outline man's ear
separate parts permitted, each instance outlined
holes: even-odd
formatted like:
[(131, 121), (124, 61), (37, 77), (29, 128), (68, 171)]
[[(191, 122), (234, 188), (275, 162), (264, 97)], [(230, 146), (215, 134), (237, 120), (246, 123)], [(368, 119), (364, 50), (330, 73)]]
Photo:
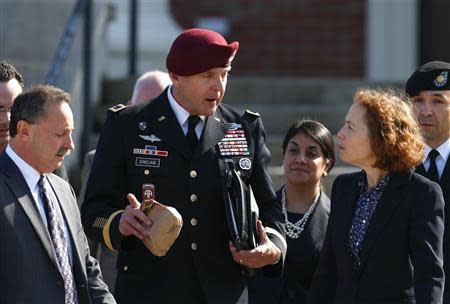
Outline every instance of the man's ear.
[(25, 121), (23, 120), (21, 120), (17, 122), (17, 127), (16, 125), (17, 132), (16, 136), (17, 136), (23, 139), (28, 138), (30, 134), (31, 125)]
[(174, 87), (177, 87), (179, 83), (181, 78), (180, 76), (169, 71), (168, 73)]

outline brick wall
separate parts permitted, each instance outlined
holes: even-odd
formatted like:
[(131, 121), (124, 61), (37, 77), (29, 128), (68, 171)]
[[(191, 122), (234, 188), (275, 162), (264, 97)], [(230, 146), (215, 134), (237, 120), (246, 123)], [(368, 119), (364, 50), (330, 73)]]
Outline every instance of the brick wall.
[(365, 1), (361, 0), (228, 0), (224, 1), (210, 0), (170, 0), (171, 13), (182, 28), (188, 28), (196, 26), (198, 18), (217, 16), (226, 17), (230, 24), (230, 32), (227, 36), (228, 41), (238, 40), (241, 45), (233, 65), (233, 73), (240, 75), (295, 76), (318, 77), (362, 77), (364, 73), (364, 65)]

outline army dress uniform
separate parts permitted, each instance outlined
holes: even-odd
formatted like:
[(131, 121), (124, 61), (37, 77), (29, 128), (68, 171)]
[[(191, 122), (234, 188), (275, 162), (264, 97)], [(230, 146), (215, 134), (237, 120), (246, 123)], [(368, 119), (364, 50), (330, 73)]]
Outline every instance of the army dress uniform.
[[(265, 132), (259, 115), (250, 112), (240, 113), (227, 105), (219, 105), (214, 116), (206, 117), (204, 128), (196, 149), (192, 152), (180, 125), (169, 103), (167, 88), (161, 95), (147, 105), (125, 108), (119, 107), (109, 112), (99, 142), (82, 209), (83, 223), (88, 235), (104, 244), (111, 249), (119, 251), (116, 293), (119, 302), (130, 303), (236, 303), (246, 284), (245, 270), (234, 261), (228, 247), (229, 238), (223, 199), (221, 171), (218, 160), (222, 158), (232, 159), (244, 180), (252, 186), (260, 211), (260, 217), (272, 242), (281, 249), (283, 260), (286, 251), (282, 222), (281, 207), (275, 196), (266, 167), (270, 160), (270, 153), (265, 144)], [(177, 209), (183, 217), (184, 225), (177, 239), (165, 257), (157, 257), (151, 254), (139, 239), (133, 236), (123, 238), (118, 229), (121, 213), (128, 204), (126, 195), (133, 192), (140, 201), (143, 184), (153, 184), (156, 200)], [(283, 264), (282, 260), (275, 265), (265, 266), (264, 271), (269, 274), (279, 275)], [(242, 135), (240, 148), (231, 149), (229, 138)]]
[[(444, 221), (445, 225), (443, 242), (444, 262), (443, 266), (445, 274), (445, 279), (443, 304), (450, 304), (450, 223), (450, 146), (450, 138), (448, 138), (435, 149), (439, 152), (443, 167), (434, 180), (429, 174), (430, 164), (428, 156), (433, 147), (427, 146), (424, 152), (425, 157), (422, 163), (417, 166), (415, 172), (428, 178), (439, 184), (442, 190), (445, 204), (445, 208), (444, 213), (445, 217)], [(432, 61), (426, 63), (418, 68), (408, 79), (405, 86), (405, 92), (412, 98), (419, 95), (423, 91), (446, 91), (450, 90), (450, 83), (449, 79), (450, 67), (450, 63), (439, 61)], [(427, 168), (425, 168), (425, 162), (427, 162)]]

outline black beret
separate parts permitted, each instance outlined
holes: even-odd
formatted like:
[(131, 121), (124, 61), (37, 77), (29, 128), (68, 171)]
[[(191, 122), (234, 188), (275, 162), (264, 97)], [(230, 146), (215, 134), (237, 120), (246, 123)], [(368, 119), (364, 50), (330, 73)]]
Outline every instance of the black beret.
[(407, 81), (405, 89), (406, 93), (411, 97), (419, 95), (421, 91), (435, 91), (450, 90), (450, 85), (448, 79), (450, 68), (450, 63), (439, 61), (433, 61), (425, 64), (418, 68), (410, 77)]

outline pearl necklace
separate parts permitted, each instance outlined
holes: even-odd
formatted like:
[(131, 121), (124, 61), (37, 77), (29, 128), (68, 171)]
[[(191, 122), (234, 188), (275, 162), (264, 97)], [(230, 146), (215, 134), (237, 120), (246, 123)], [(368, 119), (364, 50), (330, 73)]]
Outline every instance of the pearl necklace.
[(288, 218), (286, 207), (286, 187), (283, 187), (282, 192), (281, 199), (282, 207), (282, 211), (285, 217), (285, 225), (286, 235), (292, 239), (297, 239), (303, 231), (308, 219), (311, 215), (315, 208), (318, 203), (320, 196), (320, 192), (316, 195), (313, 202), (307, 211), (302, 218), (295, 223), (291, 223)]

